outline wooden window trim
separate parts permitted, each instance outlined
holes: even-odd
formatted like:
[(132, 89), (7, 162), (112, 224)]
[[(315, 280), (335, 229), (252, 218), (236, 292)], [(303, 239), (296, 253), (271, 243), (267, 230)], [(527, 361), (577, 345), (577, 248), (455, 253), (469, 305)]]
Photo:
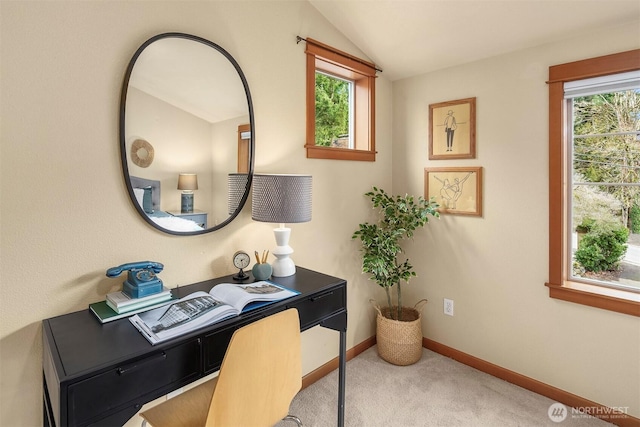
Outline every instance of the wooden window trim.
[(245, 132), (251, 132), (251, 125), (249, 124), (238, 125), (238, 146), (237, 173), (249, 173), (250, 143), (250, 139), (242, 139), (241, 135)]
[[(305, 51), (307, 55), (306, 74), (306, 142), (307, 158), (342, 160), (375, 161), (376, 156), (375, 145), (375, 89), (376, 69), (375, 65), (307, 37)], [(355, 133), (354, 137), (355, 149), (315, 146), (315, 75), (317, 69), (333, 75), (353, 80), (355, 84)], [(363, 117), (365, 122), (363, 126)]]
[(549, 153), (549, 281), (545, 284), (549, 289), (549, 297), (635, 316), (640, 316), (640, 295), (629, 291), (614, 289), (568, 280), (566, 267), (568, 262), (566, 247), (567, 224), (566, 219), (567, 206), (566, 199), (568, 162), (566, 160), (568, 135), (567, 131), (568, 115), (567, 102), (564, 98), (564, 83), (572, 81), (636, 70), (640, 70), (640, 49), (558, 65), (549, 67)]

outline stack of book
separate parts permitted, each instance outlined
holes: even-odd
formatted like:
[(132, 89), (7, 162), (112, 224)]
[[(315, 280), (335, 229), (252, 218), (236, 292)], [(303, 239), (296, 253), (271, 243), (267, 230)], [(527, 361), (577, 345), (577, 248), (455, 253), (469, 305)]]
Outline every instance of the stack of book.
[(108, 322), (132, 315), (168, 304), (175, 299), (169, 289), (164, 286), (162, 291), (154, 294), (138, 298), (132, 298), (122, 291), (114, 292), (107, 294), (105, 301), (94, 303), (89, 306), (91, 310), (102, 323)]

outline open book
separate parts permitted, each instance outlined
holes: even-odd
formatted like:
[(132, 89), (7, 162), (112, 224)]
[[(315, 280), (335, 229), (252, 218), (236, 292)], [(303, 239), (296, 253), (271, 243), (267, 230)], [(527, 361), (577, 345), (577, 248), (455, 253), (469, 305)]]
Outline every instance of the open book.
[(152, 345), (186, 333), (196, 329), (262, 306), (277, 301), (299, 294), (300, 293), (266, 281), (260, 281), (248, 284), (235, 284), (227, 283), (214, 286), (209, 293), (201, 291), (195, 292), (184, 297), (171, 304), (139, 314), (129, 318), (131, 322)]

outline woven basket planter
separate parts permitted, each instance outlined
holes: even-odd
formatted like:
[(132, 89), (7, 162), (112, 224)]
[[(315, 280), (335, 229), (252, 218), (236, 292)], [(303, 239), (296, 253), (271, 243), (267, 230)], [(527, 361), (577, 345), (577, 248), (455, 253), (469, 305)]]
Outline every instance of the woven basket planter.
[[(424, 299), (415, 304), (414, 308), (406, 307), (401, 307), (401, 320), (394, 320), (390, 318), (390, 311), (389, 307), (380, 307), (372, 301), (372, 304), (377, 311), (376, 327), (376, 337), (378, 354), (384, 360), (395, 365), (405, 366), (416, 363), (422, 357), (422, 345), (421, 310), (428, 300)], [(397, 315), (397, 305), (392, 308)]]

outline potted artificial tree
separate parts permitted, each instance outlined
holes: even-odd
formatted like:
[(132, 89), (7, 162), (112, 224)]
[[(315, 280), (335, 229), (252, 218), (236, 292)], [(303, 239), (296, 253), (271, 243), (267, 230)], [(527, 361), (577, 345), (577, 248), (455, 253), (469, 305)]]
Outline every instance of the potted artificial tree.
[[(399, 256), (403, 251), (399, 242), (413, 236), (414, 231), (428, 223), (429, 216), (440, 217), (437, 209), (439, 205), (432, 199), (428, 201), (421, 197), (416, 199), (412, 196), (390, 196), (384, 190), (373, 187), (373, 191), (365, 193), (371, 200), (374, 208), (378, 210), (380, 217), (375, 224), (361, 223), (351, 238), (360, 238), (363, 257), (362, 271), (371, 275), (371, 279), (386, 290), (387, 305), (381, 308), (373, 301), (375, 307), (378, 312), (376, 322), (376, 334), (378, 353), (384, 360), (397, 365), (408, 365), (418, 361), (422, 353), (422, 334), (420, 316), (420, 310), (427, 300), (421, 300), (413, 308), (403, 306), (401, 282), (408, 282), (410, 278), (416, 275), (408, 259), (401, 260)], [(395, 285), (396, 299), (394, 304), (391, 290)]]

